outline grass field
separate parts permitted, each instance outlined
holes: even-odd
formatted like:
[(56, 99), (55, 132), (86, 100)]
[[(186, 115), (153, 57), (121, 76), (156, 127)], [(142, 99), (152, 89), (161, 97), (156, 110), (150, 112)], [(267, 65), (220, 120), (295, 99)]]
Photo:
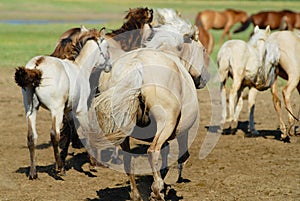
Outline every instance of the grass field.
[[(0, 57), (0, 68), (12, 68), (20, 65), (24, 65), (33, 56), (51, 53), (61, 33), (70, 28), (83, 24), (89, 27), (100, 27), (104, 26), (111, 29), (119, 27), (122, 23), (125, 12), (129, 8), (144, 6), (152, 8), (167, 7), (176, 9), (181, 12), (183, 17), (194, 23), (194, 18), (199, 11), (207, 9), (221, 10), (227, 8), (232, 8), (245, 10), (250, 13), (259, 12), (261, 8), (273, 10), (290, 9), (300, 11), (300, 5), (298, 1), (202, 1), (190, 0), (160, 1), (156, 0), (148, 1), (133, 1), (125, 0), (126, 1), (109, 0), (44, 0), (42, 4), (37, 0), (30, 0), (26, 1), (18, 0), (2, 0), (0, 3), (0, 48), (1, 52)], [(216, 43), (212, 57), (214, 61), (219, 47), (217, 43), (222, 31), (218, 31), (212, 30)], [(233, 35), (233, 38), (237, 38), (247, 40), (252, 28), (248, 28), (248, 30), (239, 34)], [(7, 23), (7, 20), (24, 20), (20, 23)], [(48, 20), (52, 23), (46, 23), (40, 20)], [(40, 23), (32, 23), (32, 19), (33, 20)], [(23, 23), (27, 21), (31, 23)]]

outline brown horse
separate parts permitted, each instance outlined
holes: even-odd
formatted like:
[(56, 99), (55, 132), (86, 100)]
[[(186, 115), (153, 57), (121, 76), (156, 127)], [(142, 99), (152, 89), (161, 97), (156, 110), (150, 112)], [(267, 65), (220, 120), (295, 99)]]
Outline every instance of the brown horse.
[(287, 13), (281, 20), (281, 28), (284, 29), (293, 30), (294, 28), (299, 29), (300, 27), (300, 13), (296, 13), (296, 12), (294, 13), (290, 12), (292, 13)]
[[(271, 30), (280, 29), (285, 29), (281, 26), (282, 24), (282, 19), (285, 15), (287, 20), (288, 18), (289, 20), (285, 23), (290, 23), (295, 22), (295, 14), (293, 11), (287, 10), (283, 10), (279, 11), (265, 11), (259, 12), (255, 14), (252, 14), (242, 25), (233, 32), (236, 33), (241, 32), (247, 29), (252, 22), (254, 26), (258, 25), (261, 28), (265, 28), (269, 25), (271, 29)], [(289, 28), (293, 26), (292, 25), (288, 25)]]
[(212, 53), (214, 45), (214, 40), (213, 36), (208, 30), (204, 29), (204, 28), (201, 22), (199, 21), (195, 24), (197, 27), (199, 32), (198, 33), (198, 37), (200, 41), (206, 49), (208, 55), (210, 55)]
[(248, 14), (244, 11), (239, 10), (227, 9), (223, 11), (220, 11), (206, 10), (198, 13), (195, 20), (196, 25), (198, 24), (202, 24), (204, 29), (206, 30), (213, 29), (224, 29), (221, 38), (219, 42), (220, 44), (224, 39), (227, 34), (228, 35), (228, 39), (231, 39), (230, 30), (233, 25), (239, 22), (244, 23), (245, 23), (248, 18)]

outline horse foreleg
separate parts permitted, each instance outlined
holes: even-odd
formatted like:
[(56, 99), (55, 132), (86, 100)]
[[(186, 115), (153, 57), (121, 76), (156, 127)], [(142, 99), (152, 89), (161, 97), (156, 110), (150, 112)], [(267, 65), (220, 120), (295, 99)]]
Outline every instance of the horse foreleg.
[(65, 173), (62, 160), (60, 156), (59, 148), (60, 134), (60, 130), (62, 126), (63, 114), (63, 107), (59, 110), (55, 111), (51, 111), (52, 117), (52, 127), (50, 132), (51, 140), (54, 152), (54, 156), (56, 161), (56, 169), (59, 174), (64, 175)]
[(255, 105), (255, 101), (257, 94), (257, 90), (253, 87), (251, 88), (250, 88), (248, 96), (248, 104), (249, 120), (249, 128), (252, 135), (257, 135), (259, 134), (257, 130), (255, 129), (254, 114)]
[(124, 152), (123, 158), (124, 162), (124, 169), (127, 175), (129, 176), (131, 189), (131, 199), (134, 201), (142, 201), (135, 179), (134, 171), (133, 166), (131, 163), (131, 159), (130, 146), (129, 137), (125, 137), (127, 138), (122, 142), (121, 147)]
[(238, 121), (239, 116), (243, 106), (243, 101), (242, 94), (243, 88), (240, 88), (237, 93), (236, 104), (236, 106), (233, 120), (237, 123)]

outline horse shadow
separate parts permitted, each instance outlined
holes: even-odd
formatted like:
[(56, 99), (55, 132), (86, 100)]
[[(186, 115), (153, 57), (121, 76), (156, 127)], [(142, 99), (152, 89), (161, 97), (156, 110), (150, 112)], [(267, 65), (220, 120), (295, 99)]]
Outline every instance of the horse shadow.
[[(269, 137), (267, 136), (271, 137), (273, 136), (274, 138), (272, 139), (281, 141), (281, 135), (282, 133), (279, 128), (275, 130), (257, 130), (259, 134), (257, 135), (255, 135), (249, 131), (248, 126), (249, 128), (249, 121), (238, 121), (238, 124), (236, 129), (227, 128), (229, 129), (224, 129), (222, 134), (225, 135), (235, 135), (238, 130), (240, 130), (245, 133), (245, 137), (251, 138), (252, 137), (262, 137), (266, 139)], [(289, 142), (289, 138), (288, 141), (284, 141), (287, 142)]]
[[(126, 182), (127, 187), (123, 185), (125, 184), (117, 184), (115, 188), (107, 188), (98, 190), (97, 193), (98, 198), (91, 199), (87, 198), (86, 200), (91, 201), (109, 201), (113, 200), (124, 201), (130, 200), (130, 194), (129, 192), (131, 191), (129, 182)], [(144, 176), (138, 176), (136, 180), (137, 184), (137, 187), (143, 200), (149, 200), (149, 199), (151, 192), (151, 186), (153, 181), (153, 177), (150, 175), (146, 175)], [(165, 189), (167, 189), (163, 192), (165, 196), (165, 200), (174, 201), (184, 200), (182, 196), (177, 196), (177, 191), (174, 189), (169, 185), (165, 184)]]

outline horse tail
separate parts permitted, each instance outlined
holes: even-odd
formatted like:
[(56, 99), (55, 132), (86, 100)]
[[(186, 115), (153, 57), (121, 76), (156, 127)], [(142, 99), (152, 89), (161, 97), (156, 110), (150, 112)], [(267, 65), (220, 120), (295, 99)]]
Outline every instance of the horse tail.
[[(95, 108), (98, 121), (98, 123), (106, 138), (113, 142), (115, 144), (120, 144), (125, 138), (127, 136), (131, 134), (135, 125), (137, 121), (137, 114), (140, 104), (140, 97), (143, 78), (142, 64), (138, 62), (134, 61), (130, 64), (127, 72), (122, 72), (122, 79), (118, 81), (115, 85), (110, 85), (113, 86), (103, 92), (101, 92), (99, 96), (95, 98), (93, 104)], [(118, 65), (113, 67), (118, 69)]]
[(17, 84), (19, 86), (23, 88), (28, 87), (37, 87), (40, 85), (41, 81), (42, 73), (40, 70), (36, 69), (27, 69), (24, 67), (18, 67), (15, 72), (15, 81)]
[(218, 73), (219, 71), (220, 82), (224, 82), (227, 78), (230, 72), (229, 73), (230, 68), (230, 64), (231, 56), (229, 55), (233, 55), (231, 53), (231, 49), (223, 46), (219, 51), (217, 57), (217, 64), (219, 69)]
[(243, 31), (247, 29), (251, 23), (252, 21), (252, 16), (251, 16), (243, 23), (241, 23), (243, 24), (232, 32), (234, 33), (238, 33)]

